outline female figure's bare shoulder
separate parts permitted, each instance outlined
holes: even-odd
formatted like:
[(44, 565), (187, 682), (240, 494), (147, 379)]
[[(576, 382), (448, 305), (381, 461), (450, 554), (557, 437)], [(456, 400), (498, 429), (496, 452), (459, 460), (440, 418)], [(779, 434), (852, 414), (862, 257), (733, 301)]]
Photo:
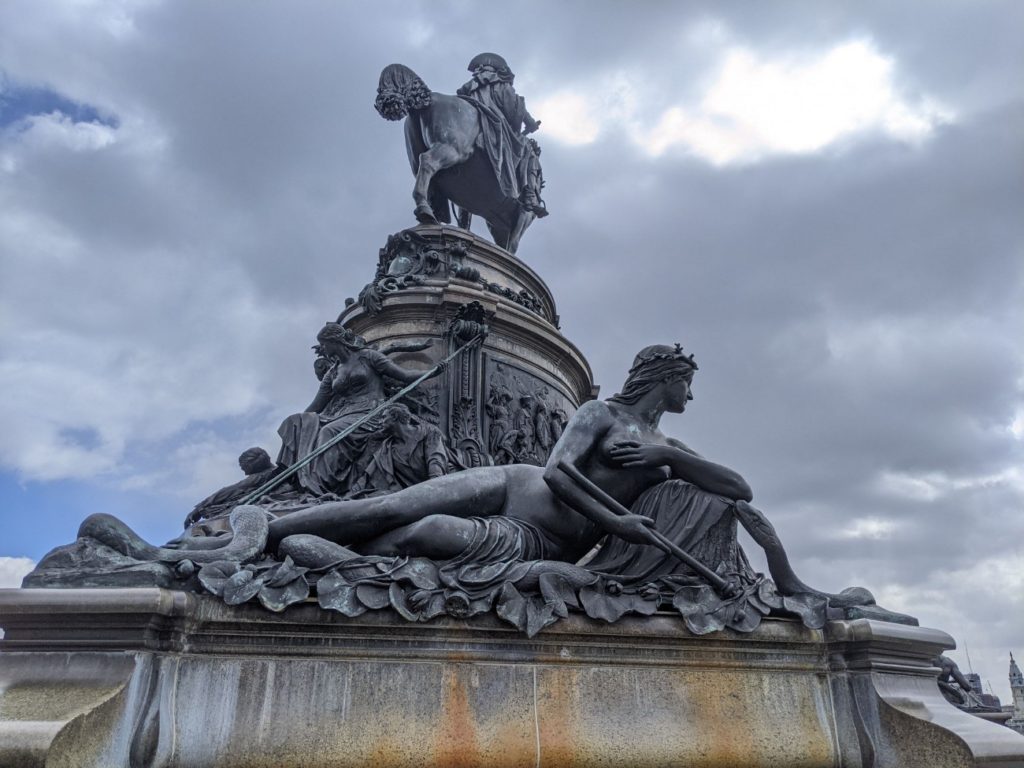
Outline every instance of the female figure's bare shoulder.
[(591, 400), (582, 404), (570, 420), (569, 426), (576, 424), (580, 426), (587, 425), (592, 425), (596, 427), (605, 426), (615, 419), (614, 406), (606, 401), (598, 400)]

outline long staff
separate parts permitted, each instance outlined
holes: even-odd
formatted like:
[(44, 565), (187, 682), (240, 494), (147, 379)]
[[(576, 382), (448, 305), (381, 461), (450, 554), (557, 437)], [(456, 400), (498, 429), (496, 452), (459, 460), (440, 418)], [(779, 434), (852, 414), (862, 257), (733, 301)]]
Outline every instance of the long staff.
[[(732, 584), (676, 545), (659, 531), (653, 528), (646, 528), (650, 544), (675, 557), (707, 580), (720, 593), (728, 595), (735, 591)], [(575, 466), (563, 460), (558, 462), (557, 467), (571, 478), (581, 489), (616, 515), (623, 516), (631, 514), (625, 507), (582, 474)]]
[(359, 427), (391, 405), (424, 381), (438, 373), (438, 369), (446, 365), (459, 354), (479, 341), (483, 335), (478, 335), (454, 351), (443, 360), (379, 405), (358, 419), (335, 436), (289, 467), (284, 471), (272, 478), (242, 499), (238, 505), (251, 504), (313, 461), (317, 457), (349, 435)]

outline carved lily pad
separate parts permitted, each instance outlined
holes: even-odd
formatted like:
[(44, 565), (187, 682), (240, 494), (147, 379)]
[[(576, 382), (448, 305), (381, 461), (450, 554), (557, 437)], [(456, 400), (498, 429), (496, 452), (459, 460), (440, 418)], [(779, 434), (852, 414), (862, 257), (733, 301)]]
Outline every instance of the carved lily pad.
[(588, 586), (581, 589), (579, 593), (580, 602), (586, 614), (592, 618), (604, 620), (609, 623), (613, 623), (628, 613), (637, 613), (643, 615), (651, 615), (657, 611), (658, 602), (644, 599), (642, 595), (626, 592), (622, 592), (618, 594), (611, 594), (598, 587)]
[(419, 621), (420, 615), (414, 603), (410, 603), (409, 594), (403, 586), (397, 582), (393, 582), (390, 586), (388, 591), (391, 606), (404, 618), (409, 621)]
[(746, 600), (739, 600), (733, 606), (733, 612), (728, 624), (729, 628), (739, 632), (749, 633), (758, 627), (761, 622), (762, 614), (752, 605)]
[(470, 617), (489, 612), (493, 608), (495, 596), (494, 591), (489, 591), (483, 595), (472, 598), (470, 602), (466, 616)]
[(377, 610), (387, 607), (390, 603), (390, 597), (389, 588), (372, 584), (359, 584), (356, 588), (356, 595), (359, 601), (365, 606), (370, 609)]
[(436, 564), (425, 558), (412, 558), (393, 571), (389, 576), (396, 581), (405, 580), (411, 582), (415, 587), (425, 590), (434, 590), (440, 587), (438, 568)]
[(531, 595), (528, 599), (527, 604), (527, 622), (526, 631), (527, 637), (534, 637), (541, 629), (554, 623), (557, 619), (553, 611), (553, 606), (542, 599), (535, 595)]
[(338, 611), (349, 617), (355, 617), (365, 613), (367, 609), (356, 597), (356, 588), (337, 572), (330, 572), (318, 580), (317, 585), (318, 602), (322, 608)]
[(499, 617), (522, 631), (526, 626), (526, 601), (522, 594), (510, 583), (506, 582), (502, 585), (496, 607), (496, 612)]
[(779, 610), (783, 608), (783, 598), (778, 592), (773, 581), (765, 579), (760, 582), (757, 592), (758, 599), (766, 605), (772, 610)]
[(523, 595), (509, 582), (503, 584), (495, 609), (499, 617), (526, 633), (528, 637), (532, 637), (545, 627), (553, 623), (557, 620), (553, 612), (552, 606), (545, 602), (539, 595)]
[(203, 566), (198, 573), (198, 579), (203, 587), (212, 594), (219, 597), (223, 596), (225, 586), (229, 578), (238, 573), (240, 567), (237, 562), (225, 561), (217, 561)]
[(782, 600), (784, 608), (800, 617), (805, 626), (811, 629), (819, 629), (825, 625), (827, 610), (827, 599), (813, 594), (806, 593), (794, 596), (783, 596)]
[(390, 558), (384, 558), (378, 557), (373, 560), (372, 563), (378, 572), (386, 575), (390, 574), (404, 566), (408, 562), (408, 558), (404, 557)]
[(224, 585), (223, 598), (227, 605), (238, 605), (246, 602), (256, 596), (264, 584), (263, 578), (248, 568), (244, 568), (230, 577)]
[(419, 617), (424, 621), (432, 619), (445, 613), (446, 605), (446, 599), (444, 593), (440, 591), (432, 594)]
[(539, 578), (539, 584), (540, 592), (546, 603), (550, 605), (554, 615), (560, 618), (567, 618), (570, 607), (578, 609), (581, 607), (575, 590), (567, 578), (557, 573), (544, 573)]
[(701, 635), (719, 631), (724, 628), (725, 624), (721, 617), (714, 614), (698, 611), (684, 615), (684, 621), (689, 630), (696, 635)]
[(305, 567), (296, 566), (289, 555), (283, 562), (275, 566), (268, 571), (265, 578), (267, 587), (284, 587), (299, 579), (303, 578), (309, 569)]
[(303, 601), (310, 595), (310, 588), (303, 575), (299, 575), (286, 584), (279, 586), (273, 586), (268, 582), (260, 589), (258, 596), (260, 603), (269, 610), (276, 612), (281, 612), (290, 605)]
[(672, 600), (673, 607), (684, 617), (700, 613), (709, 613), (718, 605), (719, 601), (712, 588), (704, 583), (698, 586), (688, 586), (680, 587), (675, 593)]
[(763, 615), (769, 615), (773, 607), (769, 602), (765, 601), (762, 595), (761, 584), (747, 590), (747, 600), (751, 606)]
[(337, 567), (336, 572), (344, 575), (344, 578), (351, 584), (355, 584), (363, 580), (370, 579), (381, 579), (380, 564), (383, 560), (383, 558), (360, 557), (341, 564)]

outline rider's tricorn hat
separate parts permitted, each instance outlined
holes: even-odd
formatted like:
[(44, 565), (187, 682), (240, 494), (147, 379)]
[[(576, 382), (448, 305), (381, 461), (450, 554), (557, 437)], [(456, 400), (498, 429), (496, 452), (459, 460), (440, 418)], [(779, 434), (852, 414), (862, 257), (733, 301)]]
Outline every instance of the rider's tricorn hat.
[(480, 67), (489, 66), (502, 74), (506, 74), (512, 78), (514, 75), (504, 58), (497, 54), (493, 53), (481, 53), (474, 57), (469, 64), (468, 69), (471, 73)]

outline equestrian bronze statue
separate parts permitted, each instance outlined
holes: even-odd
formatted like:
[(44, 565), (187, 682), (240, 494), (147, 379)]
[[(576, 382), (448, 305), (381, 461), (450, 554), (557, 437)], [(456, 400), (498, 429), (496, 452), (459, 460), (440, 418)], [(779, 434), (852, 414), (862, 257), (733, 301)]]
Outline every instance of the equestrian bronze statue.
[(540, 146), (527, 135), (539, 129), (540, 122), (534, 119), (513, 87), (514, 75), (502, 57), (488, 52), (475, 57), (468, 68), (473, 77), (453, 95), (432, 92), (418, 75), (405, 65), (391, 64), (381, 72), (375, 108), (387, 120), (405, 119), (406, 148), (416, 179), (413, 192), (416, 219), (424, 223), (452, 222), (451, 204), (456, 206), (457, 225), (469, 229), (472, 214), (484, 218), (496, 244), (515, 254), (523, 233), (535, 219), (548, 214), (540, 193), (544, 183), (539, 160)]

